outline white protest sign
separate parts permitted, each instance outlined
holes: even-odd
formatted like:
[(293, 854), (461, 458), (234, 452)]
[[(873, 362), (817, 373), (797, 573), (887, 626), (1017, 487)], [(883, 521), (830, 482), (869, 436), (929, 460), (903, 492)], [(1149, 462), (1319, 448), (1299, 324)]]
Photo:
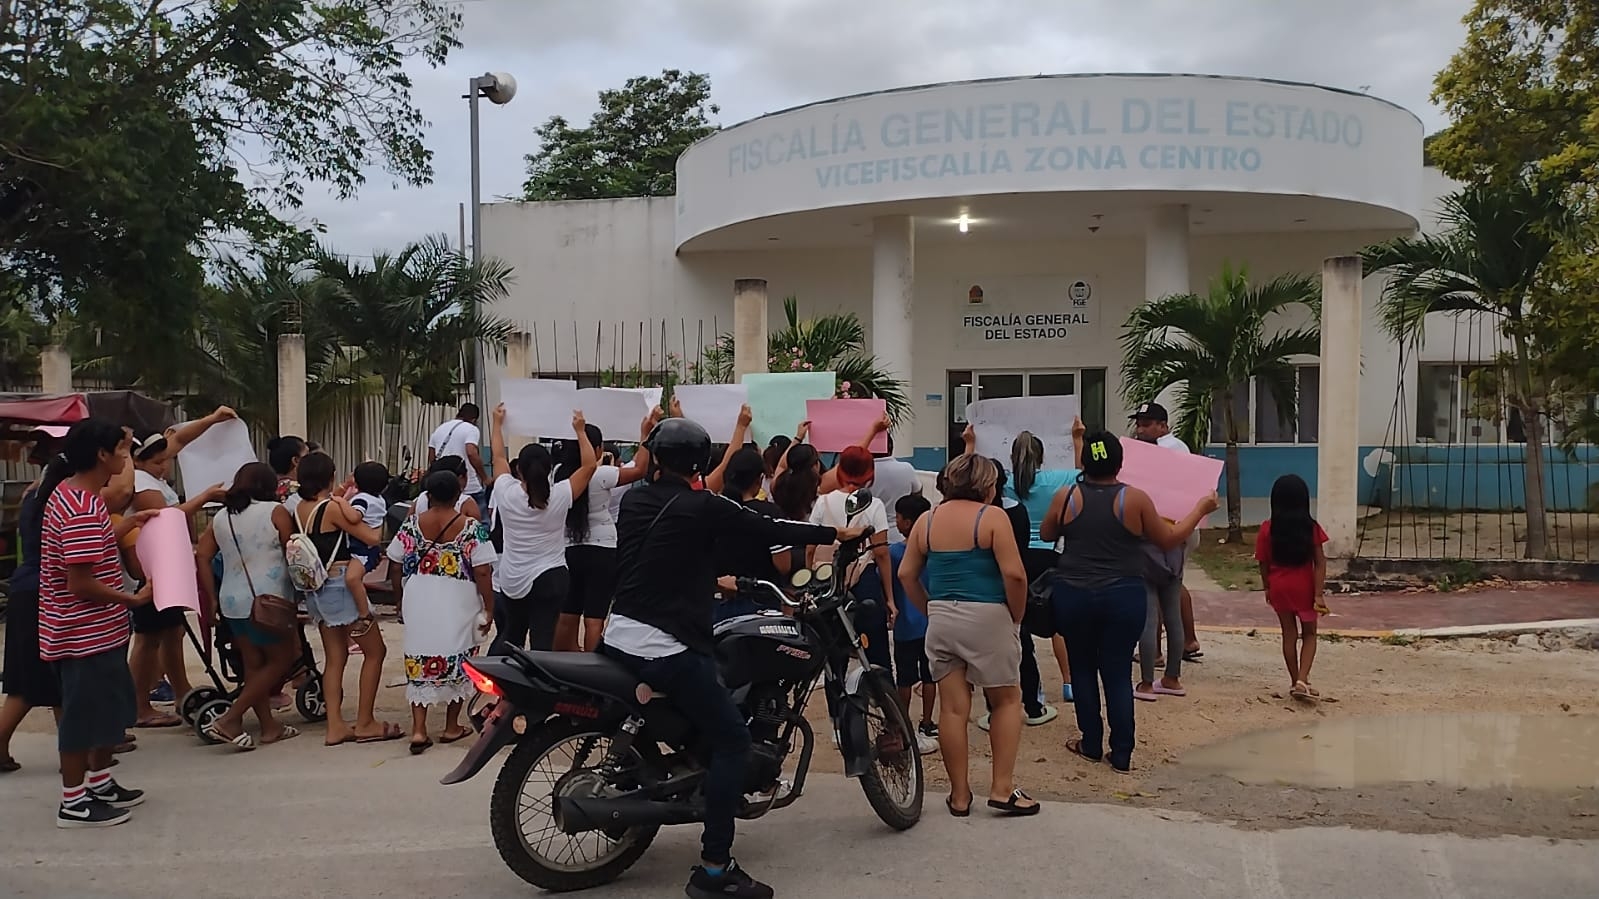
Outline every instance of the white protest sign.
[(657, 386), (652, 387), (640, 387), (626, 388), (608, 387), (600, 389), (633, 392), (638, 393), (644, 397), (648, 407), (655, 408), (660, 406), (664, 388)]
[(501, 380), (500, 394), (506, 410), (504, 430), (507, 435), (536, 438), (575, 438), (571, 425), (572, 412), (580, 407), (576, 382), (567, 380), (517, 378)]
[(1015, 437), (1022, 431), (1028, 431), (1041, 440), (1044, 447), (1043, 468), (1048, 469), (1075, 469), (1071, 432), (1073, 421), (1079, 414), (1079, 399), (1074, 395), (979, 400), (967, 406), (966, 415), (976, 434), (976, 449), (979, 454), (1000, 459), (1009, 469), (1011, 448)]
[(648, 414), (649, 406), (645, 394), (631, 389), (587, 388), (577, 390), (577, 408), (581, 409), (588, 423), (597, 427), (606, 439), (632, 442), (636, 440), (641, 424)]
[(240, 419), (228, 419), (213, 425), (179, 452), (177, 460), (186, 495), (193, 496), (215, 484), (231, 487), (235, 474), (244, 464), (259, 461), (250, 439), (247, 426)]
[(701, 425), (710, 435), (713, 442), (722, 443), (731, 439), (741, 409), (748, 401), (747, 387), (742, 384), (704, 384), (700, 385), (679, 385), (674, 388), (674, 394), (681, 406), (684, 417)]

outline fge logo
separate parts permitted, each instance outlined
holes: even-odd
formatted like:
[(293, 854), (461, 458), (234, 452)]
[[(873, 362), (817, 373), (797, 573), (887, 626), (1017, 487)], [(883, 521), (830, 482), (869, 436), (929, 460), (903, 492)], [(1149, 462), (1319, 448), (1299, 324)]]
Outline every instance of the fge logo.
[(1091, 290), (1090, 286), (1086, 281), (1078, 280), (1071, 285), (1068, 291), (1073, 307), (1085, 307), (1091, 295)]

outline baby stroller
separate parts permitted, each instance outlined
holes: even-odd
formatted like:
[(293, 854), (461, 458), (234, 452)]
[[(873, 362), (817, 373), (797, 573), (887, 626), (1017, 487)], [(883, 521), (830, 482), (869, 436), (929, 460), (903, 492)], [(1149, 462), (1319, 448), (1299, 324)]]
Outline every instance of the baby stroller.
[[(183, 696), (177, 706), (177, 713), (192, 727), (203, 742), (214, 743), (205, 731), (227, 711), (242, 689), (243, 663), (233, 634), (225, 619), (212, 620), (202, 612), (201, 629), (212, 633), (212, 644), (208, 645), (197, 635), (185, 616), (185, 629), (191, 643), (200, 657), (212, 686), (198, 686)], [(301, 654), (287, 677), (291, 680), (303, 674), (307, 677), (296, 692), (295, 703), (298, 713), (308, 722), (323, 722), (327, 716), (319, 666), (302, 627), (296, 627), (295, 632), (300, 644)]]

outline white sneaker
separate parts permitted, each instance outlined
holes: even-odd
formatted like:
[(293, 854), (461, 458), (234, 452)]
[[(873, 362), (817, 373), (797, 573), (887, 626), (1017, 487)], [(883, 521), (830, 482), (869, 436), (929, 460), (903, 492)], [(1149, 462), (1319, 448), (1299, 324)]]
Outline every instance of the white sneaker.
[(924, 755), (931, 754), (939, 750), (939, 744), (937, 739), (931, 737), (921, 733), (917, 733), (916, 737), (916, 741), (919, 754)]
[(747, 804), (763, 804), (769, 801), (774, 802), (784, 800), (793, 792), (793, 784), (785, 778), (777, 782), (775, 789), (769, 792), (762, 792), (745, 794), (744, 798)]

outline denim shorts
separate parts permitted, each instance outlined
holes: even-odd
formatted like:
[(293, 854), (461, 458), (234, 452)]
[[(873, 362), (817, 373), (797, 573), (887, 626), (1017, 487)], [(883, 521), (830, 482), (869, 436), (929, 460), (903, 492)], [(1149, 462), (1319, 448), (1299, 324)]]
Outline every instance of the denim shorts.
[(340, 564), (330, 571), (327, 579), (319, 590), (305, 594), (305, 604), (309, 617), (313, 622), (331, 627), (341, 627), (353, 624), (359, 616), (355, 600), (344, 579), (344, 565)]

